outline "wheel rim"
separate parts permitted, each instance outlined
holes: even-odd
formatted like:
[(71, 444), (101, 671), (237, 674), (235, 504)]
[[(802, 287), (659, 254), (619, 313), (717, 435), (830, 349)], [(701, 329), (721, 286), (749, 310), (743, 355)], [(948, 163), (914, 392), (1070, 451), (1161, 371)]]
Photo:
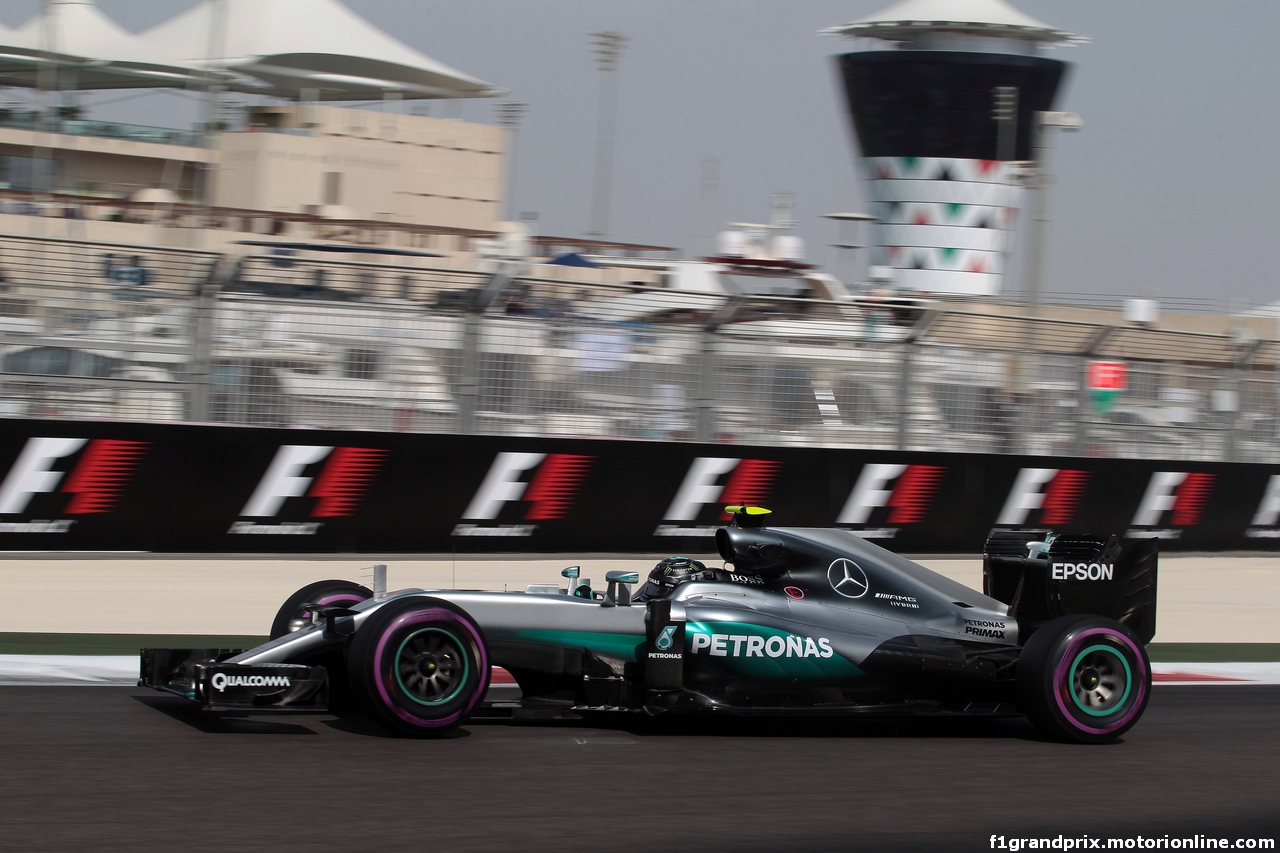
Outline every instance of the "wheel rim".
[(393, 662), (394, 673), (399, 686), (408, 698), (421, 705), (437, 706), (450, 702), (462, 692), (469, 675), (469, 663), (463, 644), (453, 633), (437, 628), (424, 628), (411, 633), (400, 645)]
[(1124, 655), (1110, 646), (1098, 644), (1087, 647), (1076, 656), (1069, 670), (1067, 688), (1076, 707), (1085, 714), (1096, 717), (1107, 716), (1124, 707), (1132, 688), (1132, 671)]

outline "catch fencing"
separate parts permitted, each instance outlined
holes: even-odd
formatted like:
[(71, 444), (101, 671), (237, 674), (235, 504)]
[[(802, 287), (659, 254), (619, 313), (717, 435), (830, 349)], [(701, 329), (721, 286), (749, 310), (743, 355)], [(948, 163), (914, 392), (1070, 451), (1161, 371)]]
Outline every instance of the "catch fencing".
[[(0, 239), (0, 417), (143, 420), (430, 433), (696, 441), (752, 445), (1257, 462), (1280, 462), (1276, 341), (1243, 334), (1224, 335), (1028, 315), (1024, 307), (969, 302), (884, 300), (825, 301), (782, 286), (693, 291), (664, 286), (675, 277), (653, 265), (642, 273), (538, 267), (513, 276), (501, 262), (489, 270), (447, 269), (437, 258), (410, 256), (252, 248), (244, 255), (11, 236)], [(1087, 386), (1088, 364), (1095, 361), (1122, 362), (1128, 367), (1125, 388), (1107, 402)]]

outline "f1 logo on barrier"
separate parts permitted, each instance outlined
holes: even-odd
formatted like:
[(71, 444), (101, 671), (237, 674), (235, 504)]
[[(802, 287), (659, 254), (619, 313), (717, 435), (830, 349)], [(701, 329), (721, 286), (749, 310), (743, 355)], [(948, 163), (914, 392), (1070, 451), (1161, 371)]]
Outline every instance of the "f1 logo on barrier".
[(1280, 519), (1280, 475), (1273, 474), (1269, 478), (1264, 494), (1245, 534), (1246, 538), (1253, 539), (1280, 539), (1280, 530), (1276, 527)]
[[(497, 453), (486, 476), (464, 513), (463, 518), (469, 521), (492, 521), (498, 519), (506, 505), (517, 502), (529, 504), (522, 519), (527, 522), (547, 521), (563, 518), (567, 513), (582, 483), (594, 462), (594, 457), (585, 455), (512, 452)], [(492, 526), (465, 523), (455, 526), (452, 534), (462, 536), (529, 536), (536, 528), (536, 524), (511, 524)]]
[[(305, 445), (282, 445), (240, 513), (241, 518), (271, 518), (279, 515), (288, 499), (310, 497), (314, 502), (308, 518), (336, 518), (354, 514), (387, 453), (383, 449)], [(321, 522), (290, 523), (276, 525), (235, 522), (228, 533), (251, 534), (283, 533), (310, 535), (320, 530)], [(323, 467), (309, 477), (306, 473), (309, 468), (323, 461)]]
[[(717, 518), (721, 521), (729, 520), (722, 510), (726, 504), (744, 504), (759, 505), (766, 502), (782, 463), (776, 461), (727, 457), (696, 457), (664, 516), (664, 521), (696, 522), (707, 506), (717, 507)], [(655, 536), (702, 536), (714, 534), (715, 526), (697, 526), (683, 527), (664, 523), (655, 530)]]
[[(942, 466), (870, 463), (863, 466), (857, 482), (837, 520), (838, 525), (862, 526), (866, 524), (875, 510), (886, 507), (890, 510), (884, 520), (886, 525), (897, 525), (917, 523), (925, 519), (939, 485), (947, 470)], [(896, 527), (858, 530), (864, 538), (891, 538), (898, 532)]]
[[(1180, 538), (1183, 528), (1192, 527), (1198, 524), (1216, 479), (1215, 475), (1206, 473), (1157, 471), (1152, 473), (1146, 490), (1132, 520), (1128, 536), (1173, 539)], [(1157, 529), (1167, 521), (1171, 528)]]
[[(0, 515), (16, 515), (24, 513), (38, 495), (62, 493), (73, 496), (56, 510), (56, 514), (83, 515), (111, 512), (131, 480), (134, 470), (149, 446), (149, 442), (58, 437), (30, 437), (13, 463), (0, 488)], [(70, 520), (33, 522), (4, 522), (0, 532), (67, 532), (74, 522)], [(79, 454), (69, 471), (59, 469), (60, 463)]]
[[(1067, 525), (1074, 521), (1076, 509), (1091, 472), (1080, 470), (1041, 468), (1022, 468), (1018, 474), (996, 522), (997, 526), (1019, 527), (1030, 524), (1038, 524), (1053, 527)], [(1033, 512), (1038, 512), (1038, 518), (1029, 521)]]

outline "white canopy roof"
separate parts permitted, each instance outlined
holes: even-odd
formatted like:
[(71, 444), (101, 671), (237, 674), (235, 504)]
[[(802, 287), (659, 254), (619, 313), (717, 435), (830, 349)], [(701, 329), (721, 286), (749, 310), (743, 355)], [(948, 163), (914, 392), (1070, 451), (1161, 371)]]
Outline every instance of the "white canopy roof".
[[(244, 83), (231, 88), (283, 97), (296, 97), (302, 89), (317, 90), (321, 100), (348, 100), (380, 97), (389, 92), (400, 92), (405, 99), (485, 97), (503, 94), (501, 89), (445, 65), (399, 42), (334, 0), (206, 0), (194, 8), (141, 34), (152, 47), (173, 63), (207, 65), (255, 78), (262, 83)], [(221, 24), (211, 40), (210, 33), (214, 23)]]
[(954, 32), (988, 36), (1001, 36), (1046, 44), (1073, 44), (1088, 40), (1084, 37), (1050, 26), (1019, 11), (1004, 0), (903, 0), (883, 11), (847, 24), (830, 27), (821, 31), (825, 34), (884, 39), (890, 41), (909, 40), (925, 31)]
[(80, 89), (145, 88), (155, 86), (182, 86), (199, 70), (192, 67), (175, 66), (162, 60), (148, 43), (126, 30), (100, 11), (92, 0), (53, 0), (44, 11), (16, 30), (0, 28), (0, 84), (34, 88), (41, 85)]
[(45, 11), (15, 31), (0, 26), (0, 85), (33, 88), (44, 86), (73, 89), (180, 87), (213, 71), (221, 73), (226, 89), (290, 98), (312, 89), (321, 100), (364, 100), (398, 92), (405, 99), (486, 97), (502, 94), (503, 90), (435, 61), (382, 32), (335, 0), (204, 0), (199, 5), (139, 35), (132, 34), (100, 11), (92, 0), (53, 0)]
[(109, 61), (147, 55), (146, 47), (135, 36), (100, 11), (92, 0), (53, 0), (42, 14), (38, 14), (17, 30), (18, 46), (70, 56), (89, 57)]

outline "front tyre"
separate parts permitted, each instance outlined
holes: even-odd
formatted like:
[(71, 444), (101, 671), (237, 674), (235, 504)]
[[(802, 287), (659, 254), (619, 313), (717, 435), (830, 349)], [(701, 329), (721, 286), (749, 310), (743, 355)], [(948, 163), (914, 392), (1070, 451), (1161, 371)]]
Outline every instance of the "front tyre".
[(464, 610), (448, 602), (433, 598), (415, 597), (392, 602), (374, 611), (359, 628), (351, 644), (348, 669), (352, 688), (370, 717), (395, 733), (421, 737), (439, 736), (464, 723), (486, 694), (490, 679), (490, 665), (481, 629)]
[(304, 586), (287, 599), (278, 611), (272, 623), (269, 638), (273, 640), (311, 624), (313, 616), (312, 607), (350, 607), (372, 597), (373, 593), (368, 588), (353, 582), (344, 580), (324, 580)]
[(1054, 619), (1033, 633), (1018, 660), (1016, 676), (1019, 704), (1037, 728), (1052, 738), (1083, 743), (1101, 743), (1111, 741), (1128, 731), (1143, 714), (1151, 692), (1152, 676), (1147, 652), (1131, 631), (1120, 623), (1101, 617), (1076, 615)]

